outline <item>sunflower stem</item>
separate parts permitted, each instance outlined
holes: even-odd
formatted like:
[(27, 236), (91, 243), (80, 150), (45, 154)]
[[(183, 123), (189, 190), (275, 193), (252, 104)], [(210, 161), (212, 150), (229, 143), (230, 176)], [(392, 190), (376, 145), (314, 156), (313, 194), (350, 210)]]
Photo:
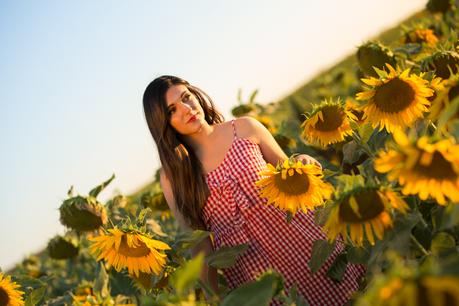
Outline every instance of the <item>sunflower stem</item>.
[(425, 256), (428, 256), (429, 254), (428, 252), (417, 239), (413, 234), (410, 234), (410, 237), (411, 239), (414, 243)]
[(115, 228), (114, 224), (111, 219), (112, 218), (108, 218), (109, 223), (111, 224), (112, 228)]
[(375, 156), (373, 152), (367, 143), (363, 144), (363, 146), (364, 147), (367, 154), (372, 158), (376, 157)]

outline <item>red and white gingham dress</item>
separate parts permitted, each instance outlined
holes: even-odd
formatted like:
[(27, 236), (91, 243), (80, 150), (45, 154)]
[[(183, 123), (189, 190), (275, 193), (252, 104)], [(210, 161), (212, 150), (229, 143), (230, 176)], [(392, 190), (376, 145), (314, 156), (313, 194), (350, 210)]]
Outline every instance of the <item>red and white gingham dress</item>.
[[(217, 168), (206, 175), (206, 181), (211, 191), (203, 210), (204, 220), (207, 227), (214, 235), (214, 251), (223, 246), (234, 246), (240, 244), (249, 244), (248, 248), (237, 260), (235, 265), (222, 270), (231, 289), (255, 279), (260, 273), (271, 268), (282, 274), (287, 288), (296, 282), (299, 294), (306, 298), (310, 305), (344, 305), (350, 294), (358, 289), (358, 278), (365, 272), (361, 266), (348, 265), (341, 283), (337, 283), (324, 275), (344, 246), (338, 242), (335, 251), (317, 273), (312, 274), (308, 266), (314, 241), (326, 238), (319, 226), (314, 224), (313, 212), (306, 213), (298, 212), (289, 225), (286, 221), (286, 213), (270, 205), (265, 205), (267, 200), (258, 196), (258, 188), (254, 184), (260, 177), (259, 172), (265, 168), (266, 164), (259, 146), (251, 140), (237, 137), (233, 119), (234, 139), (222, 162)], [(276, 300), (271, 304), (278, 304)]]

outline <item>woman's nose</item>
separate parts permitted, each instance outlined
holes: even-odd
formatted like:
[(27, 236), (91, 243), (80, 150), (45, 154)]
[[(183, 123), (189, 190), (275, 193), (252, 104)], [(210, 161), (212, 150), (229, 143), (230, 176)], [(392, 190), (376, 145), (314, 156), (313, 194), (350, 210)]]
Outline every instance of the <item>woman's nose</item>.
[(192, 109), (192, 108), (189, 104), (182, 102), (180, 102), (180, 104), (182, 108), (182, 110), (186, 113), (190, 112)]

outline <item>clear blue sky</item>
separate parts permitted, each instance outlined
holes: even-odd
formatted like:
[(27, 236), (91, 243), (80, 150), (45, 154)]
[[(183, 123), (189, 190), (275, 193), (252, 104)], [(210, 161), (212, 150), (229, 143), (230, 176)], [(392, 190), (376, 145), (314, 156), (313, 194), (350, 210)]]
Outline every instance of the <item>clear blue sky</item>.
[(78, 193), (87, 194), (91, 188), (115, 174), (116, 178), (98, 198), (105, 201), (118, 191), (128, 195), (151, 180), (159, 164), (155, 147), (144, 119), (141, 98), (145, 87), (154, 78), (163, 74), (179, 75), (208, 92), (225, 116), (230, 119), (230, 108), (236, 104), (237, 89), (242, 88), (244, 98), (257, 87), (260, 91), (258, 97), (260, 102), (271, 102), (283, 97), (319, 72), (355, 50), (361, 43), (424, 7), (426, 0), (414, 0), (279, 1), (15, 1), (0, 0), (0, 101), (1, 165), (0, 268), (6, 270), (26, 255), (42, 249), (55, 234), (65, 232), (59, 222), (58, 208), (72, 184)]

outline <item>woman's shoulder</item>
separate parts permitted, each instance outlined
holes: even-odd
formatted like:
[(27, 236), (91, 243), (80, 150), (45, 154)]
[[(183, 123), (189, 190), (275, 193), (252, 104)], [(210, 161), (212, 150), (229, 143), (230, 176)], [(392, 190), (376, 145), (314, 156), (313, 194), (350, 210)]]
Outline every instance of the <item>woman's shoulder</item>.
[(240, 138), (246, 138), (251, 140), (257, 143), (259, 143), (259, 137), (261, 129), (264, 129), (264, 126), (256, 119), (252, 117), (248, 116), (243, 116), (235, 119), (234, 120), (235, 127), (237, 132), (237, 136)]

